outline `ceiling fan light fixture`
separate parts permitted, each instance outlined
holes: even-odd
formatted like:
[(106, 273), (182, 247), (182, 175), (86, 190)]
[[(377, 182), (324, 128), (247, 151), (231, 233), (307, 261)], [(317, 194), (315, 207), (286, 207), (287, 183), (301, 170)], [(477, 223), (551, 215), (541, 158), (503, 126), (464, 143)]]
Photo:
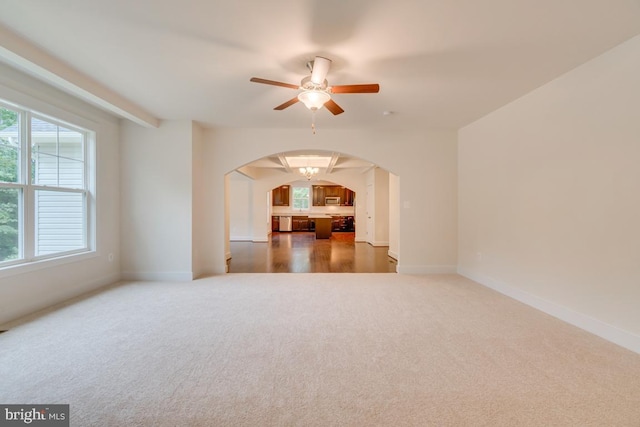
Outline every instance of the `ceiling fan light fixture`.
[(314, 111), (319, 109), (323, 107), (325, 103), (331, 99), (330, 95), (326, 92), (321, 90), (305, 90), (298, 95), (298, 100), (302, 102), (308, 109)]

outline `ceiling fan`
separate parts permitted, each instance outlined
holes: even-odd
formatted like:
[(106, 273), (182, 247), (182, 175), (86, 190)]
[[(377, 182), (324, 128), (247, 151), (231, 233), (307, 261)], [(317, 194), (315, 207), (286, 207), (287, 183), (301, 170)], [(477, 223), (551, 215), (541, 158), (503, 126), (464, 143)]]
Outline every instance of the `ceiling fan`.
[(300, 85), (286, 83), (254, 77), (249, 80), (253, 82), (289, 88), (302, 91), (297, 96), (274, 108), (274, 110), (283, 110), (299, 101), (303, 102), (308, 109), (314, 112), (325, 106), (332, 114), (337, 115), (345, 112), (336, 102), (331, 99), (331, 94), (360, 93), (379, 93), (379, 84), (369, 84), (347, 85), (329, 86), (326, 77), (332, 62), (331, 60), (317, 55), (314, 60), (307, 63), (307, 67), (311, 71), (311, 75), (302, 79)]

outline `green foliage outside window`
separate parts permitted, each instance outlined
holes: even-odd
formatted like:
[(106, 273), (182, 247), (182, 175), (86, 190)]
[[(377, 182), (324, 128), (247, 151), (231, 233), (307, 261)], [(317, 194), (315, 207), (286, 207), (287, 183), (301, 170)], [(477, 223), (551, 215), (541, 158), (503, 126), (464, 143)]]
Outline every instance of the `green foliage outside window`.
[(293, 209), (309, 209), (309, 187), (293, 187)]
[[(0, 188), (0, 262), (17, 258), (19, 254), (19, 208), (19, 190), (14, 188)], [(19, 146), (8, 138), (0, 136), (0, 182), (9, 182), (14, 183), (18, 181), (18, 154)], [(18, 123), (18, 113), (4, 108), (0, 108), (0, 132)]]

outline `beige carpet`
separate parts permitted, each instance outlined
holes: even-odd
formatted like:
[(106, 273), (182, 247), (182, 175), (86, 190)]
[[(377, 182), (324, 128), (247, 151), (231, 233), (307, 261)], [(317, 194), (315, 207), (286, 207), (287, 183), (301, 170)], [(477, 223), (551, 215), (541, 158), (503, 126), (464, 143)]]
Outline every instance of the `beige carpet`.
[(458, 276), (422, 276), (359, 274), (237, 274), (208, 278), (188, 283), (132, 283), (120, 285), (18, 324), (0, 336), (0, 403), (70, 403), (72, 426), (640, 426), (640, 356), (559, 321)]

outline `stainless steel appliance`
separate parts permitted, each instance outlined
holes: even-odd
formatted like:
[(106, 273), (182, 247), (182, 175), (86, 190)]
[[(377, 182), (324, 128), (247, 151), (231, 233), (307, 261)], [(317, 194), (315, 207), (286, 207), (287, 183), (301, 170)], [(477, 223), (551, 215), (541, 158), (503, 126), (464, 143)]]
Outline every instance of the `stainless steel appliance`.
[(336, 196), (337, 197), (325, 197), (325, 204), (326, 206), (337, 205), (339, 206), (340, 204), (340, 197)]
[(292, 231), (292, 217), (290, 216), (280, 216), (279, 225), (279, 231)]

